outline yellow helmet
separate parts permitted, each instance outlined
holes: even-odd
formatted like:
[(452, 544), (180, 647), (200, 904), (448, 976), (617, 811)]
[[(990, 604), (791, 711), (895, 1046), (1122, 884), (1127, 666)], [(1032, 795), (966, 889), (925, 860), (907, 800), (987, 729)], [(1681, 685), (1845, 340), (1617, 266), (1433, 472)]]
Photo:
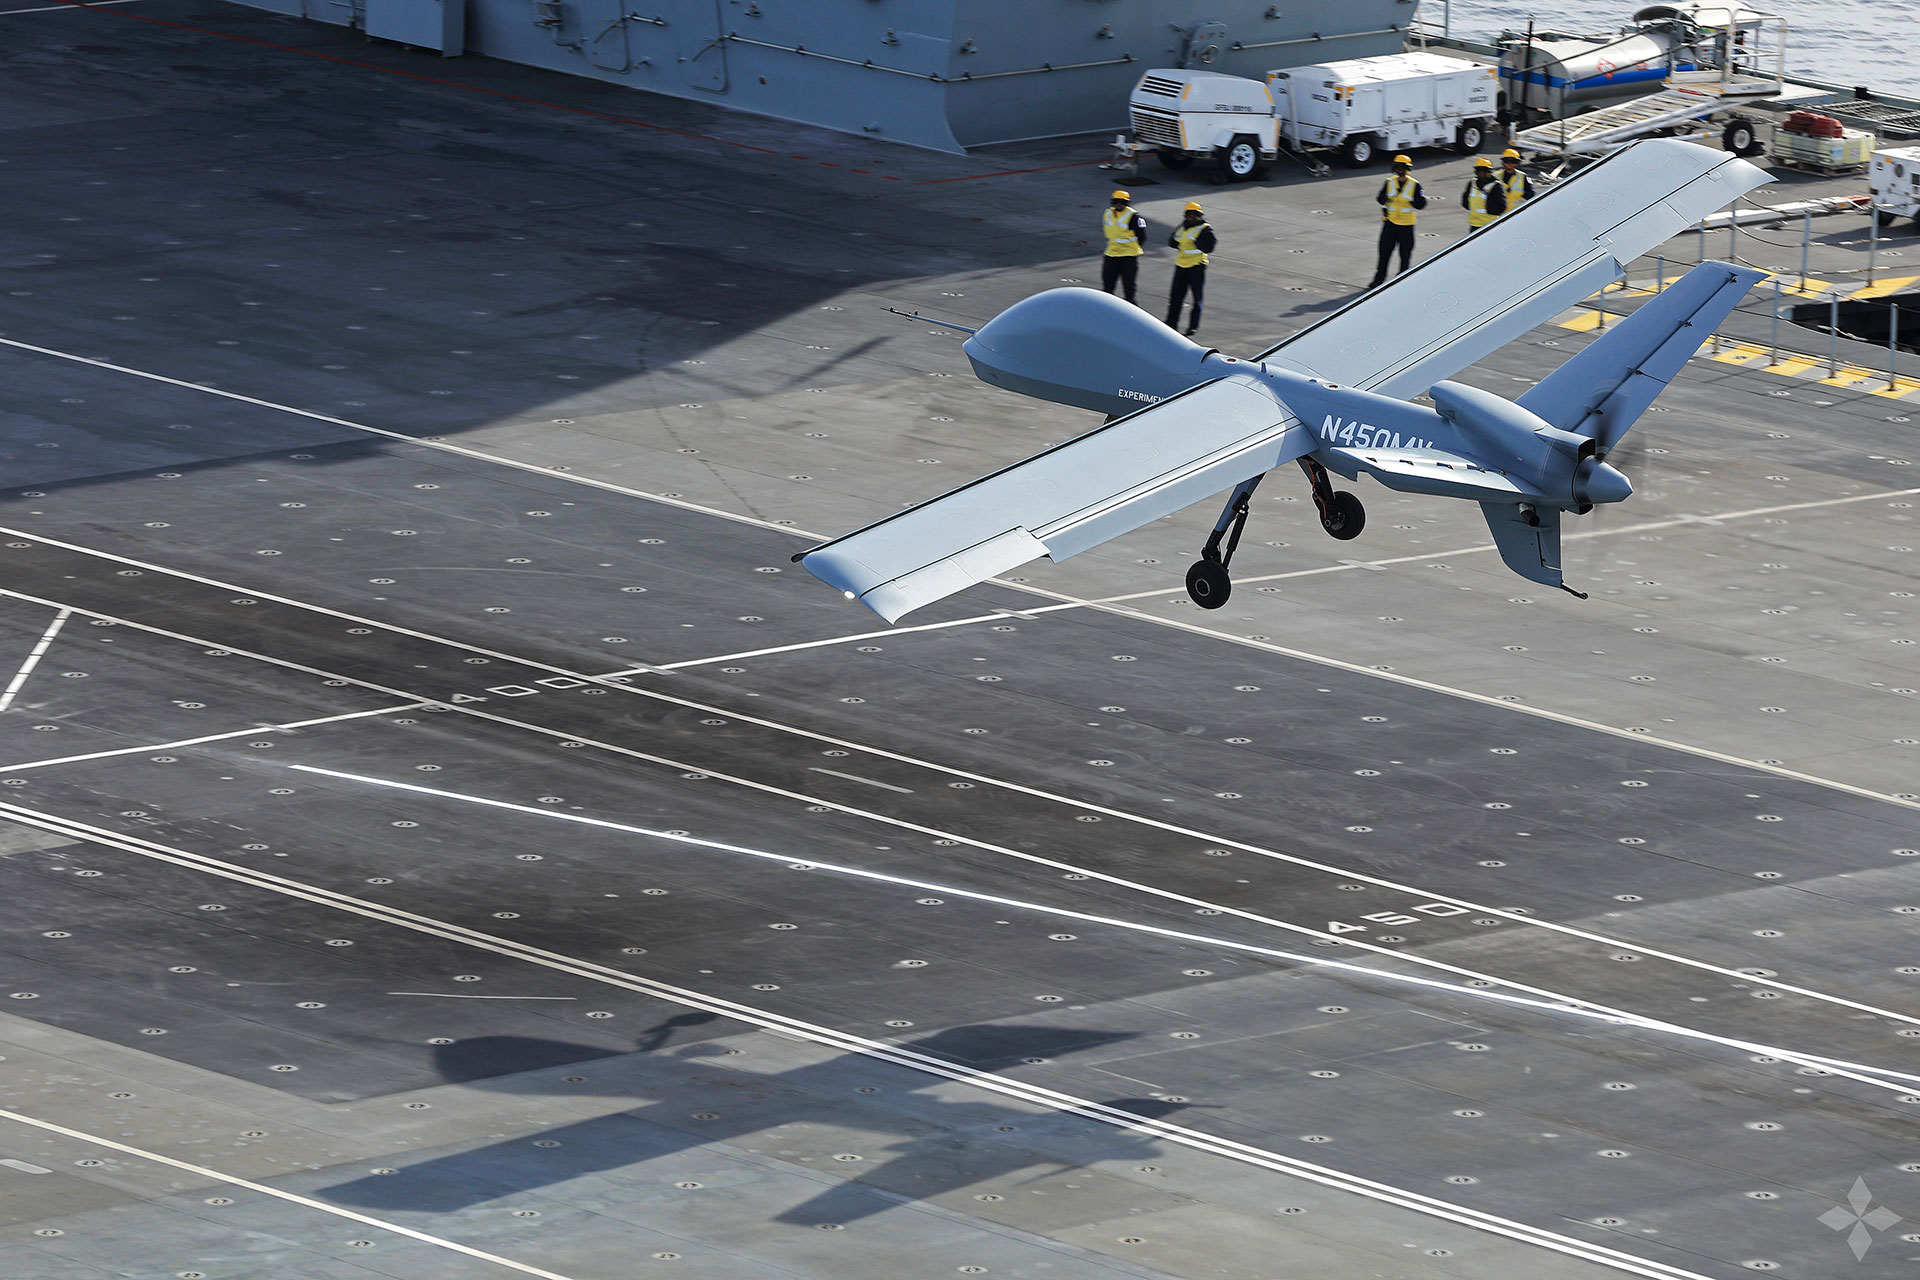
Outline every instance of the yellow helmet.
[(1203, 212), (1201, 204), (1196, 201), (1189, 201), (1185, 206), (1186, 211)]
[(1405, 154), (1398, 154), (1393, 157), (1392, 165), (1404, 165), (1411, 166), (1412, 162), (1410, 157)]
[(1130, 200), (1130, 194), (1124, 190), (1114, 190), (1110, 196), (1110, 200), (1126, 201)]
[(1484, 156), (1480, 156), (1474, 160), (1473, 167), (1476, 169), (1489, 169), (1493, 166), (1490, 159)]
[(1517, 149), (1510, 147), (1503, 151), (1502, 156), (1503, 160), (1510, 159), (1515, 161), (1519, 161), (1521, 157)]

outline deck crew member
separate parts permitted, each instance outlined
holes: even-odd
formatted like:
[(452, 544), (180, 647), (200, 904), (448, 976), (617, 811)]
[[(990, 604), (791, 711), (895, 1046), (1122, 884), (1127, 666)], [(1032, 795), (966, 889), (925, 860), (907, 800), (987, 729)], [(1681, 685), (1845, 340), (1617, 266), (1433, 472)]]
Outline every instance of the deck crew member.
[(1505, 187), (1493, 176), (1491, 160), (1483, 156), (1475, 159), (1472, 177), (1462, 193), (1461, 202), (1467, 213), (1467, 218), (1470, 229), (1477, 229), (1490, 223), (1507, 210)]
[(1404, 153), (1393, 157), (1393, 175), (1384, 182), (1375, 200), (1383, 209), (1377, 270), (1369, 287), (1376, 287), (1385, 281), (1390, 258), (1397, 247), (1400, 257), (1400, 273), (1408, 269), (1414, 245), (1417, 212), (1428, 205), (1421, 184), (1411, 176), (1411, 158)]
[(1176, 250), (1174, 271), (1166, 323), (1177, 330), (1184, 301), (1190, 291), (1192, 302), (1190, 321), (1185, 333), (1192, 336), (1200, 325), (1209, 254), (1216, 246), (1216, 236), (1204, 217), (1202, 206), (1197, 202), (1189, 202), (1185, 207), (1182, 224), (1169, 237), (1169, 246)]
[(1138, 261), (1144, 250), (1147, 232), (1145, 219), (1130, 207), (1130, 194), (1124, 190), (1115, 190), (1110, 199), (1110, 207), (1102, 216), (1105, 246), (1102, 264), (1102, 290), (1111, 294), (1118, 282), (1126, 302), (1134, 302), (1137, 289)]
[(1520, 170), (1520, 153), (1514, 148), (1509, 147), (1503, 152), (1501, 182), (1505, 192), (1507, 210), (1516, 209), (1535, 195), (1535, 189), (1529, 177)]

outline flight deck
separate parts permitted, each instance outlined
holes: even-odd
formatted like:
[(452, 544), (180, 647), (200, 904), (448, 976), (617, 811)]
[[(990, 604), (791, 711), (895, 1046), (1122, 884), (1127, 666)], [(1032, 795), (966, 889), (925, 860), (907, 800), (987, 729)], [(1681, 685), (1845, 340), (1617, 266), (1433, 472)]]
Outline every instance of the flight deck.
[[(975, 326), (1038, 290), (1098, 280), (1099, 139), (923, 153), (480, 59), (446, 60), (210, 0), (0, 13), (0, 174), (12, 196), (0, 248), (0, 1274), (9, 1280), (444, 1277), (881, 1280), (961, 1275), (1057, 1280), (1908, 1276), (1920, 1254), (1920, 483), (1920, 354), (1882, 376), (1884, 352), (1819, 336), (1787, 325), (1776, 363), (1764, 284), (1614, 455), (1637, 494), (1568, 526), (1564, 571), (1585, 602), (1509, 574), (1470, 506), (1363, 486), (1365, 535), (1328, 539), (1297, 475), (1262, 484), (1225, 609), (1199, 611), (1181, 582), (1217, 511), (1209, 501), (1061, 564), (1037, 563), (886, 625), (806, 574), (792, 555), (1099, 423), (977, 382), (953, 332), (886, 309)], [(1130, 187), (1153, 228), (1140, 304), (1158, 314), (1180, 206), (1199, 199), (1220, 236), (1200, 339), (1244, 358), (1358, 295), (1374, 264), (1377, 172), (1316, 178), (1284, 161), (1261, 181), (1219, 186), (1193, 168)], [(1636, 263), (1605, 324), (1704, 255), (1797, 269), (1792, 233), (1718, 231)], [(1515, 396), (1604, 331), (1583, 306), (1460, 376)], [(1468, 156), (1423, 151), (1422, 257), (1462, 235)], [(1858, 279), (1869, 235), (1861, 216), (1816, 223), (1815, 283)], [(1872, 246), (1882, 283), (1920, 255), (1905, 225)], [(1847, 182), (1786, 174), (1759, 201), (1838, 193)]]

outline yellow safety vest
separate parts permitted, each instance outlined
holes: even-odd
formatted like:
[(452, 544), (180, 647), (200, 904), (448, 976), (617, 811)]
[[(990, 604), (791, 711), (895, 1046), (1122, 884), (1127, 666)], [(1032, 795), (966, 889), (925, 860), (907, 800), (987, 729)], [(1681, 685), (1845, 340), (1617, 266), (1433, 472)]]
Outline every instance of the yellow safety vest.
[(1110, 208), (1103, 213), (1103, 228), (1106, 240), (1105, 256), (1115, 257), (1140, 256), (1143, 252), (1136, 233), (1131, 224), (1136, 212), (1129, 207), (1117, 212)]
[(1388, 178), (1387, 182), (1388, 198), (1384, 212), (1385, 220), (1396, 225), (1413, 226), (1416, 221), (1416, 213), (1412, 202), (1417, 181), (1410, 177), (1403, 179)]
[(1527, 176), (1517, 171), (1512, 175), (1502, 180), (1507, 193), (1508, 211), (1518, 208), (1526, 199)]
[(1196, 247), (1196, 242), (1201, 232), (1208, 230), (1208, 224), (1203, 222), (1190, 227), (1183, 224), (1172, 233), (1176, 242), (1176, 255), (1174, 261), (1177, 267), (1190, 267), (1208, 264), (1209, 256)]
[(1470, 228), (1477, 228), (1487, 225), (1496, 219), (1496, 215), (1490, 214), (1487, 209), (1487, 189), (1478, 182), (1472, 182), (1468, 192), (1468, 221)]

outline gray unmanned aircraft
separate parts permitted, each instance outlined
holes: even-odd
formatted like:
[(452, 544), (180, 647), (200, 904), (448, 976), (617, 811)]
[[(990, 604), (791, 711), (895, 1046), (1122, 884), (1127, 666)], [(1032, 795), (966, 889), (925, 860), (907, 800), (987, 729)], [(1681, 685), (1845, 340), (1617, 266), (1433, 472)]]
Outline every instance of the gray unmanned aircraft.
[[(1606, 456), (1764, 272), (1705, 261), (1514, 401), (1446, 378), (1622, 276), (1628, 263), (1770, 177), (1727, 153), (1666, 139), (1635, 143), (1250, 361), (1200, 347), (1129, 304), (1088, 288), (1057, 288), (1016, 303), (973, 334), (963, 346), (978, 376), (992, 385), (1110, 415), (1105, 424), (1030, 458), (793, 557), (814, 575), (889, 620), (1044, 555), (1058, 562), (1229, 487), (1232, 493), (1186, 582), (1195, 604), (1218, 609), (1230, 595), (1229, 563), (1247, 521), (1250, 495), (1269, 470), (1296, 461), (1308, 477), (1324, 529), (1335, 538), (1355, 538), (1365, 521), (1357, 495), (1332, 488), (1331, 473), (1352, 481), (1363, 471), (1393, 490), (1477, 500), (1505, 563), (1525, 578), (1565, 590), (1559, 554), (1561, 516), (1626, 499), (1632, 485)], [(1425, 391), (1432, 408), (1405, 400)]]

